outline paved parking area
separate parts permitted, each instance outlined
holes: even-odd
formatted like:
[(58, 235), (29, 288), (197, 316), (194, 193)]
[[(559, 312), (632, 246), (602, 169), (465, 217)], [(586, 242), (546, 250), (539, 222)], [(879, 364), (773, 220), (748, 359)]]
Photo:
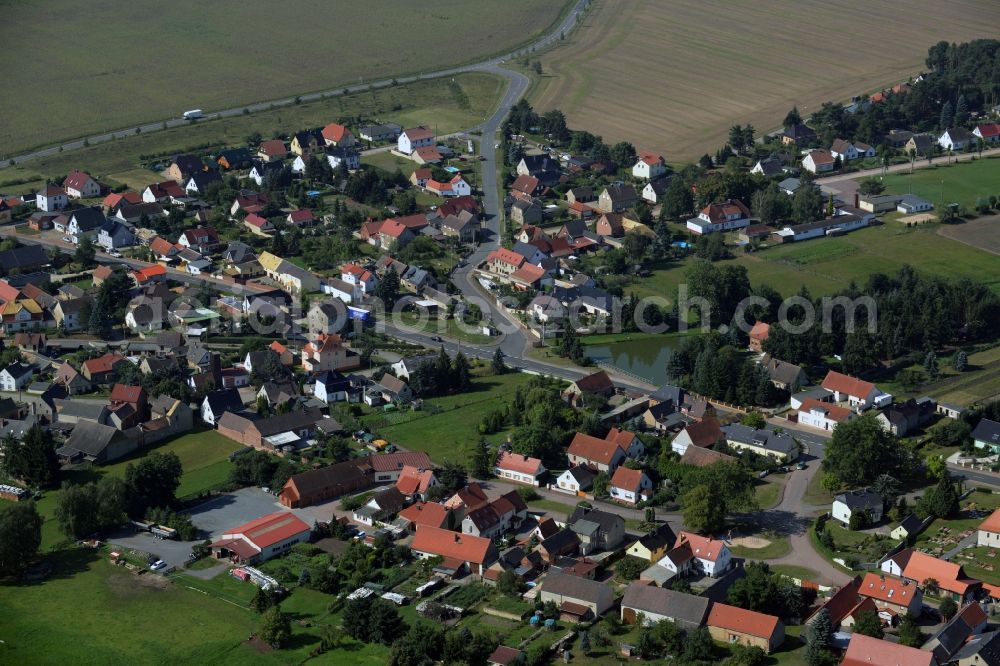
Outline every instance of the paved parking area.
[(265, 515), (285, 509), (280, 504), (277, 497), (256, 488), (244, 488), (235, 492), (217, 497), (195, 507), (188, 512), (191, 516), (193, 524), (202, 532), (203, 538), (214, 539), (228, 530)]
[(197, 542), (187, 542), (159, 539), (148, 533), (136, 533), (130, 530), (122, 530), (110, 536), (108, 541), (117, 546), (147, 552), (165, 561), (168, 565), (167, 569), (172, 568), (182, 568), (192, 551), (192, 547)]

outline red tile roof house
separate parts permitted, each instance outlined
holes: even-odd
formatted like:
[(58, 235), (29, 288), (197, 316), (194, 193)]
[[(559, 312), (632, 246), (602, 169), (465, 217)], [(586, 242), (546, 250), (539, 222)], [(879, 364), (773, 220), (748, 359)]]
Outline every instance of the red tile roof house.
[(939, 666), (932, 652), (910, 647), (856, 633), (851, 636), (848, 647), (839, 666)]
[(488, 666), (515, 666), (523, 662), (523, 652), (517, 649), (501, 645), (489, 656), (487, 662)]
[(881, 565), (881, 571), (899, 576), (916, 585), (923, 585), (927, 579), (936, 579), (941, 594), (947, 593), (960, 603), (973, 599), (981, 588), (983, 583), (968, 577), (961, 565), (936, 558), (908, 547), (888, 558)]
[(322, 129), (321, 134), (327, 146), (348, 147), (352, 146), (356, 143), (356, 139), (350, 130), (341, 124), (335, 123), (330, 123)]
[(217, 558), (227, 558), (238, 563), (253, 563), (265, 561), (273, 557), (285, 554), (295, 543), (308, 542), (311, 534), (311, 526), (291, 512), (282, 511), (266, 515), (223, 533), (219, 539), (211, 544), (213, 555)]
[(468, 510), (462, 520), (461, 531), (466, 534), (491, 538), (499, 537), (509, 530), (518, 528), (527, 516), (528, 508), (521, 496), (515, 491), (511, 491), (485, 504), (473, 509)]
[(440, 529), (449, 530), (454, 526), (454, 515), (452, 511), (441, 504), (433, 502), (417, 502), (399, 512), (398, 517), (408, 522), (410, 531), (414, 532), (422, 526), (428, 526)]
[(81, 367), (81, 374), (90, 382), (96, 384), (107, 384), (114, 380), (114, 371), (117, 365), (124, 362), (129, 362), (123, 356), (113, 353), (108, 353), (98, 357), (84, 361)]
[(750, 211), (741, 201), (731, 199), (721, 203), (713, 203), (703, 208), (698, 217), (689, 219), (687, 223), (688, 230), (696, 234), (701, 235), (717, 232), (743, 228), (749, 226), (751, 217)]
[(711, 608), (706, 624), (713, 640), (729, 644), (737, 643), (747, 646), (756, 646), (768, 653), (772, 652), (785, 641), (784, 625), (778, 617), (748, 610), (716, 602)]
[(612, 429), (605, 440), (582, 433), (576, 433), (567, 450), (567, 455), (571, 466), (580, 465), (585, 465), (598, 470), (611, 473), (628, 458), (636, 459), (642, 455), (644, 448), (640, 440), (631, 432)]
[(522, 255), (506, 248), (500, 248), (491, 252), (487, 257), (485, 263), (486, 270), (497, 275), (508, 276), (513, 273), (523, 266), (526, 260)]
[(828, 431), (832, 431), (838, 424), (850, 420), (856, 416), (854, 412), (846, 408), (819, 401), (813, 398), (808, 398), (801, 403), (798, 412), (798, 424), (805, 425)]
[(165, 267), (157, 264), (140, 269), (131, 273), (131, 275), (137, 286), (141, 286), (147, 284), (166, 281), (167, 272)]
[(671, 552), (689, 550), (691, 558), (690, 564), (696, 567), (704, 576), (717, 577), (728, 571), (732, 563), (732, 554), (725, 542), (691, 532), (679, 531), (673, 549), (664, 557), (670, 557)]
[(613, 500), (627, 504), (634, 505), (641, 501), (649, 500), (653, 493), (653, 485), (651, 480), (643, 471), (630, 469), (623, 466), (617, 469), (611, 478), (609, 487), (610, 495)]
[(540, 479), (547, 471), (540, 459), (509, 451), (501, 450), (495, 464), (495, 473), (498, 477), (518, 483), (534, 486), (541, 486)]
[(410, 548), (418, 558), (423, 559), (440, 556), (443, 562), (434, 569), (447, 572), (459, 578), (465, 571), (481, 577), (488, 566), (498, 559), (498, 552), (490, 539), (460, 533), (425, 525), (418, 527)]
[(881, 406), (891, 401), (891, 397), (879, 390), (874, 384), (831, 370), (824, 379), (821, 385), (823, 389), (833, 393), (835, 402), (847, 402), (850, 407), (859, 411), (875, 406)]
[(408, 155), (412, 154), (417, 148), (433, 146), (435, 139), (433, 131), (423, 126), (413, 128), (405, 129), (399, 136), (397, 140), (397, 148), (398, 152)]
[(401, 471), (399, 477), (396, 481), (395, 486), (410, 502), (417, 498), (423, 498), (429, 489), (439, 484), (435, 476), (433, 470), (428, 468), (422, 469), (409, 465), (405, 465)]
[(820, 610), (826, 610), (830, 617), (834, 631), (852, 627), (855, 623), (859, 614), (863, 611), (870, 611), (878, 613), (878, 608), (872, 599), (859, 595), (862, 580), (860, 576), (855, 576), (851, 581), (842, 587), (820, 606), (806, 619), (805, 624), (810, 625), (816, 618)]
[(923, 594), (922, 590), (916, 585), (900, 579), (873, 572), (868, 572), (863, 579), (857, 592), (863, 597), (872, 599), (881, 611), (890, 611), (885, 616), (890, 619), (897, 615), (904, 615), (911, 613), (916, 616), (921, 615)]
[(614, 395), (615, 391), (615, 386), (607, 372), (603, 370), (600, 370), (584, 377), (572, 383), (563, 391), (562, 396), (565, 401), (574, 406), (579, 398), (586, 393), (591, 393), (610, 397)]
[(973, 131), (973, 135), (989, 143), (995, 143), (1000, 142), (1000, 124), (996, 123), (978, 124)]
[(100, 185), (88, 174), (82, 171), (74, 170), (69, 173), (64, 180), (62, 186), (70, 198), (93, 198), (99, 196), (101, 191)]
[(516, 178), (510, 187), (511, 193), (514, 197), (524, 199), (529, 199), (542, 193), (545, 188), (537, 178), (529, 175), (521, 175)]
[(718, 420), (713, 417), (707, 417), (698, 422), (686, 425), (671, 443), (672, 450), (679, 455), (683, 455), (691, 445), (704, 448), (710, 448), (726, 437)]
[(121, 430), (135, 426), (147, 419), (149, 415), (148, 400), (145, 390), (140, 386), (131, 386), (120, 384), (115, 384), (110, 394), (109, 401), (109, 417), (114, 423), (107, 423)]
[(209, 254), (215, 251), (220, 245), (220, 240), (218, 232), (213, 228), (200, 226), (195, 228), (185, 230), (180, 236), (178, 240), (178, 244), (184, 247), (193, 249), (202, 254)]
[(759, 321), (754, 324), (749, 333), (749, 350), (760, 354), (763, 351), (762, 346), (763, 342), (768, 338), (770, 330), (769, 324)]

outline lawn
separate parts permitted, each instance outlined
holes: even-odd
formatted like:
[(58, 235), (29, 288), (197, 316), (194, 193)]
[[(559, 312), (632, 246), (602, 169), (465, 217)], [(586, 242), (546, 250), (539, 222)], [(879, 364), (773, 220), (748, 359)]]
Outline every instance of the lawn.
[(1000, 585), (1000, 562), (997, 558), (998, 549), (986, 546), (977, 546), (962, 551), (953, 558), (953, 562), (961, 565), (968, 576), (992, 585)]
[[(385, 0), (379, 3), (307, 1), (275, 4), (266, 0), (244, 0), (235, 12), (230, 4), (181, 0), (157, 8), (155, 16), (139, 4), (107, 0), (92, 5), (83, 14), (68, 0), (45, 2), (3, 2), (6, 24), (32, 26), (32, 30), (6, 30), (5, 47), (12, 53), (33, 53), (32, 58), (6, 62), (3, 79), (20, 93), (8, 98), (0, 135), (0, 154), (139, 123), (179, 117), (185, 109), (202, 108), (205, 112), (424, 71), (476, 60), (522, 45), (548, 29), (561, 15), (568, 3), (542, 0), (516, 0), (500, 3), (441, 0), (419, 12), (404, 0)], [(248, 58), (247, 35), (260, 33), (266, 29), (267, 54)], [(50, 45), (39, 51), (37, 43)]]
[[(519, 373), (511, 373), (505, 375), (473, 378), (473, 390), (459, 395), (427, 399), (424, 404), (429, 406), (422, 411), (407, 412), (399, 415), (400, 419), (383, 426), (373, 425), (377, 432), (389, 441), (410, 450), (425, 451), (439, 464), (447, 460), (466, 461), (470, 445), (484, 438), (478, 431), (478, 426), (487, 412), (501, 406), (511, 395), (515, 388), (530, 382), (530, 375)], [(487, 437), (490, 441), (501, 441), (503, 433)]]
[(465, 329), (473, 329), (473, 325), (460, 325), (454, 318), (442, 319), (422, 319), (415, 313), (411, 311), (399, 313), (399, 325), (407, 327), (430, 334), (456, 339), (470, 344), (481, 345), (486, 345), (499, 342), (500, 338), (470, 331)]
[[(883, 390), (903, 399), (925, 395), (934, 395), (938, 401), (968, 405), (1000, 394), (1000, 345), (978, 349), (968, 354), (968, 368), (960, 373), (954, 370), (950, 358), (939, 358), (939, 375), (936, 379), (907, 391), (895, 379), (904, 368), (896, 368), (894, 373), (878, 381)], [(910, 367), (922, 369), (922, 365), (915, 365)]]
[(528, 502), (529, 509), (545, 511), (546, 512), (555, 512), (568, 515), (575, 509), (576, 503), (575, 498), (567, 495), (566, 502), (562, 502), (548, 499), (535, 499)]
[(734, 555), (752, 560), (764, 560), (781, 558), (790, 552), (791, 546), (788, 537), (771, 534), (766, 534), (761, 537), (767, 540), (768, 544), (758, 548), (744, 545), (734, 545), (729, 548)]
[(768, 478), (767, 480), (759, 481), (755, 487), (755, 491), (756, 499), (760, 509), (764, 510), (774, 508), (781, 500), (781, 493), (785, 482), (777, 479)]
[(779, 564), (771, 566), (772, 571), (794, 578), (800, 579), (813, 580), (818, 577), (818, 573), (811, 569), (804, 566)]
[[(725, 144), (730, 126), (751, 123), (760, 135), (777, 126), (794, 103), (806, 116), (827, 100), (844, 100), (902, 81), (923, 70), (928, 47), (942, 39), (959, 42), (983, 36), (982, 16), (995, 8), (989, 0), (970, 0), (954, 7), (931, 0), (915, 0), (907, 4), (908, 14), (902, 19), (894, 7), (857, 0), (827, 3), (780, 0), (764, 3), (734, 3), (729, 0), (685, 0), (667, 3), (636, 0), (606, 0), (592, 5), (581, 27), (540, 58), (543, 72), (529, 98), (537, 110), (562, 109), (571, 127), (589, 130), (611, 144), (625, 139), (641, 149), (661, 152), (670, 161), (693, 161)], [(815, 32), (802, 26), (821, 26), (827, 34), (851, 33), (851, 41), (827, 44), (820, 56), (815, 49)], [(644, 54), (657, 52), (656, 64), (651, 65)], [(895, 25), (903, 30), (884, 31), (882, 25)]]
[[(139, 187), (160, 178), (148, 168), (152, 162), (163, 164), (176, 152), (194, 152), (202, 155), (214, 153), (221, 147), (246, 145), (247, 137), (257, 131), (266, 138), (278, 134), (287, 134), (303, 128), (318, 127), (338, 119), (377, 118), (407, 126), (428, 124), (441, 134), (462, 130), (477, 124), (494, 110), (504, 90), (504, 80), (492, 74), (468, 73), (454, 77), (455, 87), (448, 80), (438, 79), (338, 97), (315, 102), (217, 120), (210, 120), (157, 132), (137, 135), (35, 160), (24, 165), (0, 170), (0, 186), (22, 180), (33, 182), (46, 177), (63, 177), (70, 169), (81, 168), (109, 184), (119, 183)], [(29, 191), (29, 184), (10, 185), (18, 191)], [(459, 98), (455, 92), (456, 87), (463, 93)]]
[(887, 193), (898, 194), (913, 193), (933, 203), (938, 208), (947, 203), (960, 203), (972, 211), (978, 197), (1000, 194), (998, 183), (1000, 179), (1000, 158), (990, 158), (968, 162), (948, 164), (947, 157), (941, 157), (936, 160), (938, 166), (916, 170), (912, 173), (895, 173), (886, 175), (883, 179)]
[[(951, 279), (967, 278), (986, 284), (1000, 294), (1000, 276), (995, 255), (944, 237), (935, 232), (939, 225), (929, 224), (910, 229), (889, 225), (866, 228), (841, 237), (822, 238), (768, 248), (752, 254), (741, 253), (724, 263), (734, 263), (745, 267), (752, 285), (768, 284), (788, 296), (795, 295), (803, 285), (815, 296), (830, 295), (844, 289), (852, 279), (861, 286), (873, 272), (893, 274), (905, 264), (910, 264), (919, 272)], [(639, 297), (655, 295), (673, 298), (679, 285), (685, 281), (686, 268), (694, 259), (687, 259), (668, 268), (654, 270), (652, 276), (633, 285), (632, 289)]]
[[(244, 447), (210, 430), (188, 433), (156, 447), (146, 450), (135, 456), (102, 467), (92, 466), (70, 472), (63, 479), (64, 483), (83, 483), (94, 481), (106, 474), (123, 477), (128, 464), (133, 463), (154, 451), (163, 453), (171, 451), (177, 454), (182, 463), (183, 475), (176, 496), (181, 497), (202, 492), (224, 483), (228, 478), (230, 466), (228, 459), (229, 454)], [(59, 491), (48, 491), (37, 504), (38, 510), (44, 519), (42, 531), (42, 550), (50, 549), (65, 539), (54, 517)]]

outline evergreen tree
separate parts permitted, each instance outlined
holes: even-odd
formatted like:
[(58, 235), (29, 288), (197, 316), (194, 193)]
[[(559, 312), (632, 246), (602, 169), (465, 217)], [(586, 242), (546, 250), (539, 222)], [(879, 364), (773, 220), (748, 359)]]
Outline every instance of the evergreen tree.
[(936, 378), (939, 373), (939, 367), (936, 355), (933, 351), (929, 351), (925, 357), (923, 364), (923, 366), (929, 377)]
[(831, 663), (833, 636), (834, 632), (829, 612), (825, 607), (819, 611), (807, 631), (806, 663), (810, 666), (825, 666)]
[(802, 123), (802, 118), (796, 106), (793, 107), (786, 115), (783, 122), (783, 126), (787, 128)]
[(939, 121), (939, 127), (942, 131), (953, 127), (954, 115), (954, 110), (950, 101), (945, 101), (942, 106)]
[(463, 392), (469, 389), (471, 385), (471, 371), (469, 362), (463, 353), (459, 352), (452, 363), (452, 388), (457, 392)]
[(488, 479), (493, 473), (494, 463), (490, 448), (487, 442), (482, 441), (474, 445), (470, 461), (472, 475), (478, 479)]
[(958, 372), (964, 372), (968, 366), (968, 356), (966, 352), (960, 349), (954, 356), (953, 365), (954, 369)]
[(955, 105), (955, 111), (954, 122), (955, 126), (960, 127), (964, 126), (968, 122), (969, 114), (968, 104), (964, 95), (965, 94), (960, 94)]
[(498, 346), (494, 353), (491, 363), (491, 370), (493, 375), (504, 375), (507, 371), (507, 367), (505, 363), (504, 355), (499, 346)]
[(263, 616), (259, 633), (260, 638), (269, 645), (275, 648), (279, 648), (286, 644), (291, 637), (291, 624), (288, 616), (282, 612), (278, 606), (273, 606), (266, 611)]

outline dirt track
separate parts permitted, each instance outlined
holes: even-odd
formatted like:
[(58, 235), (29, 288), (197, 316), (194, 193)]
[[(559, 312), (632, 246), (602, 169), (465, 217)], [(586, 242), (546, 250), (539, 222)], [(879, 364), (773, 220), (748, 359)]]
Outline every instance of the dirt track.
[(937, 230), (938, 234), (961, 243), (996, 254), (1000, 255), (1000, 215), (991, 215), (959, 224), (943, 225)]

